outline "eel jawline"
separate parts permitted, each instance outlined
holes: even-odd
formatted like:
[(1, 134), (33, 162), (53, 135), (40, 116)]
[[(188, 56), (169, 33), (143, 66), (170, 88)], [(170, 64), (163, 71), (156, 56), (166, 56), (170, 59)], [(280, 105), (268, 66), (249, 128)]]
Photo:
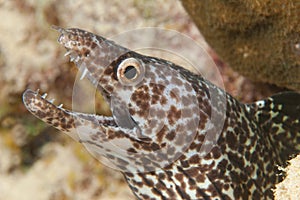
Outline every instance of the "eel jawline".
[(23, 100), (24, 104), (29, 111), (38, 118), (60, 130), (64, 132), (75, 140), (80, 141), (76, 128), (81, 125), (88, 126), (103, 126), (108, 128), (111, 127), (117, 128), (117, 125), (112, 117), (103, 116), (99, 115), (74, 112), (65, 109), (60, 106), (56, 106), (50, 101), (46, 99), (44, 95), (39, 95), (38, 91), (33, 91), (29, 89), (23, 93)]

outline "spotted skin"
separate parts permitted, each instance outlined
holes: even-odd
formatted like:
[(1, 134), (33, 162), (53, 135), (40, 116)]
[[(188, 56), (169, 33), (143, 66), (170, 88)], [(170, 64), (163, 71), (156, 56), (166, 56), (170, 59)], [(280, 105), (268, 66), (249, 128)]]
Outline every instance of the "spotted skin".
[(272, 189), (283, 177), (277, 165), (284, 165), (289, 158), (300, 150), (300, 95), (296, 93), (290, 93), (282, 94), (248, 105), (240, 103), (224, 91), (218, 88), (200, 76), (166, 60), (142, 55), (120, 46), (109, 40), (80, 29), (66, 29), (55, 27), (61, 34), (58, 40), (67, 50), (67, 54), (79, 69), (102, 94), (111, 107), (113, 116), (109, 117), (92, 114), (78, 113), (56, 106), (33, 90), (26, 90), (23, 95), (24, 104), (29, 111), (37, 117), (49, 124), (66, 133), (81, 143), (96, 157), (106, 157), (109, 164), (123, 173), (128, 184), (137, 199), (274, 199)]

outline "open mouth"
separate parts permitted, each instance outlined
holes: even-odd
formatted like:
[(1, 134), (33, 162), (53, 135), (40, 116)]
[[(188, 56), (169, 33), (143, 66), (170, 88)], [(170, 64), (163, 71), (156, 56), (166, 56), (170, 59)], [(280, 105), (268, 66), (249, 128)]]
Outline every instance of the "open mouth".
[(40, 96), (39, 92), (28, 89), (23, 94), (23, 101), (27, 109), (38, 118), (68, 135), (75, 140), (83, 144), (84, 146), (93, 156), (104, 164), (112, 168), (119, 170), (126, 171), (131, 170), (129, 171), (135, 170), (136, 163), (134, 154), (138, 152), (132, 149), (139, 143), (140, 144), (145, 142), (141, 141), (135, 136), (138, 132), (137, 128), (129, 129), (118, 126), (114, 118), (115, 117), (104, 116), (100, 115), (75, 112), (65, 109), (61, 105), (57, 106), (53, 104), (53, 101), (46, 98), (46, 94)]
[(199, 123), (198, 106), (196, 95), (192, 86), (188, 84), (182, 84), (187, 81), (179, 72), (180, 68), (169, 62), (158, 58), (144, 56), (116, 44), (102, 37), (80, 29), (66, 29), (54, 27), (60, 34), (58, 42), (65, 47), (67, 51), (66, 55), (74, 63), (81, 73), (80, 79), (87, 78), (102, 95), (109, 105), (112, 112), (112, 117), (76, 112), (64, 109), (61, 105), (55, 106), (52, 101), (47, 99), (47, 94), (40, 95), (38, 91), (26, 90), (23, 95), (23, 100), (26, 107), (30, 112), (43, 121), (67, 134), (77, 141), (81, 142), (95, 158), (102, 157), (108, 158), (119, 170), (126, 170), (138, 172), (149, 171), (166, 166), (178, 159), (187, 149), (197, 134), (197, 128)]
[[(99, 36), (96, 36), (91, 33), (77, 29), (65, 29), (58, 27), (52, 27), (61, 34), (58, 39), (58, 42), (64, 46), (67, 51), (65, 55), (69, 57), (71, 62), (74, 62), (81, 73), (80, 79), (87, 78), (101, 93), (108, 104), (111, 100), (111, 94), (103, 88), (99, 83), (99, 78), (105, 68), (101, 66), (108, 66), (115, 55), (124, 52), (124, 48), (110, 49), (112, 51), (105, 51), (112, 47), (108, 44), (111, 42)], [(119, 125), (116, 121), (116, 117), (111, 115), (111, 117), (93, 114), (89, 114), (70, 111), (63, 108), (62, 105), (56, 106), (53, 100), (47, 100), (47, 94), (40, 95), (39, 91), (35, 91), (28, 89), (23, 94), (23, 101), (27, 109), (33, 114), (45, 122), (70, 135), (73, 139), (82, 141), (82, 137), (78, 138), (78, 127), (88, 127), (86, 126), (95, 127), (100, 126), (105, 129), (114, 128), (119, 128), (126, 132), (131, 131), (126, 127), (119, 127)], [(102, 48), (103, 46), (102, 52), (92, 51), (97, 46), (99, 47), (100, 43), (103, 43)], [(95, 64), (92, 58), (90, 57), (100, 57)], [(106, 132), (108, 130), (102, 130), (102, 132)], [(112, 55), (108, 52), (113, 52)], [(101, 56), (106, 59), (101, 59)]]

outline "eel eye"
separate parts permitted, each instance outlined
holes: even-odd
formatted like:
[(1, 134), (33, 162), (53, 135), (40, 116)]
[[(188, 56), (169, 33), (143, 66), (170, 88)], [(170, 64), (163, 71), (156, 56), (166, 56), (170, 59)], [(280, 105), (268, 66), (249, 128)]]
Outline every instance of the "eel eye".
[(145, 71), (144, 65), (141, 64), (137, 59), (133, 58), (127, 58), (120, 63), (117, 72), (117, 76), (122, 85), (132, 86), (137, 84), (143, 80)]

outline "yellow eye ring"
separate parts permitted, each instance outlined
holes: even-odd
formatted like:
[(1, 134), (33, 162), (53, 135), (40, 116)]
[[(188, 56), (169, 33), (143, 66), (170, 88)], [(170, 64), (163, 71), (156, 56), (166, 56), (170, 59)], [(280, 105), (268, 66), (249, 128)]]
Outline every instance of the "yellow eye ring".
[(137, 59), (133, 58), (128, 58), (124, 60), (119, 64), (117, 72), (117, 77), (120, 83), (124, 85), (131, 86), (135, 85), (142, 81), (144, 77), (145, 72), (145, 68)]

